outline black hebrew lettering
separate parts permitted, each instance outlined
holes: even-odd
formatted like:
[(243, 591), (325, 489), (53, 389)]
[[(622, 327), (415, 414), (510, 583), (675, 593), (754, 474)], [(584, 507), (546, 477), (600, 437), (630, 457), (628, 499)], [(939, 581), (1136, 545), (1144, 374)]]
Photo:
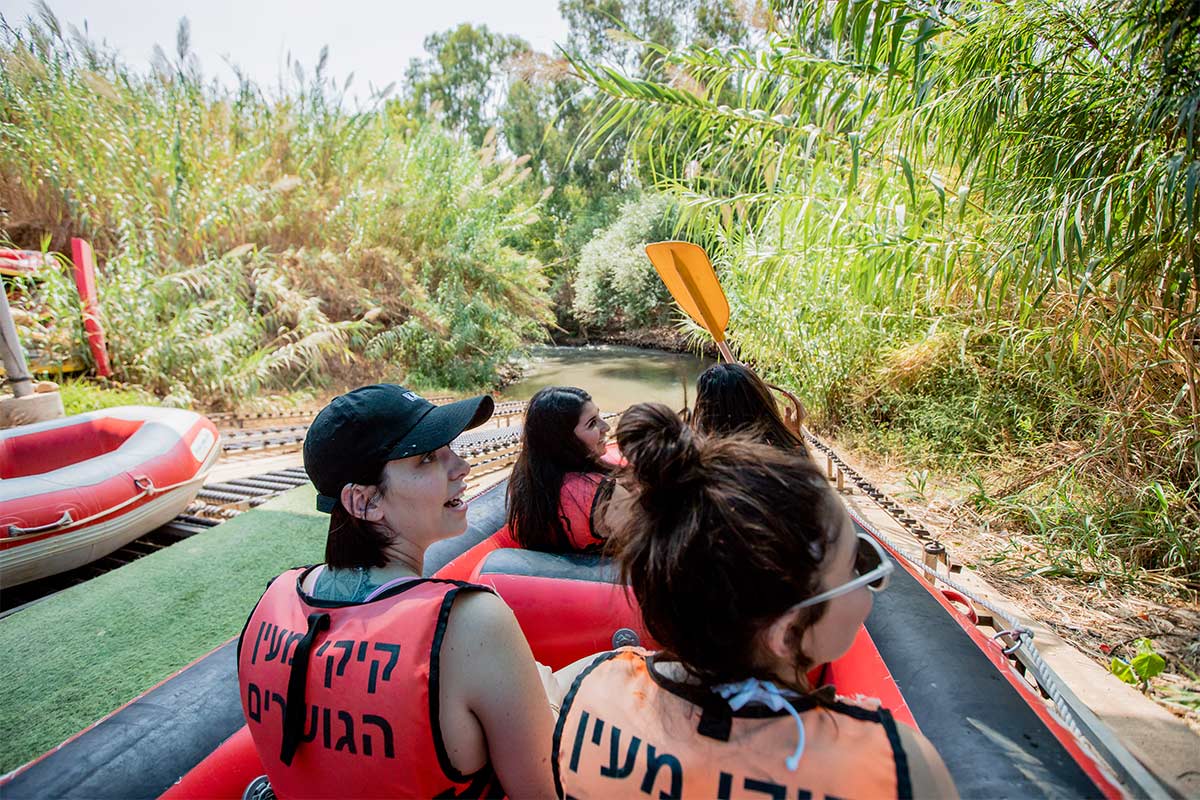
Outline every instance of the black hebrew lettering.
[[(393, 728), (386, 718), (377, 714), (365, 713), (359, 718), (351, 712), (313, 704), (307, 708), (300, 736), (301, 743), (316, 742), (320, 733), (319, 745), (325, 749), (332, 749), (336, 752), (346, 751), (351, 755), (375, 756), (381, 744), (383, 758), (396, 759), (396, 743)], [(283, 696), (250, 682), (247, 686), (247, 716), (252, 722), (260, 723), (273, 706), (278, 708), (280, 725), (285, 717), (286, 700)], [(333, 731), (335, 715), (341, 731)], [(359, 738), (356, 734), (356, 720), (361, 734), (361, 752)]]
[(367, 652), (368, 642), (364, 640), (365, 641), (360, 642), (356, 659), (360, 663), (365, 661)]
[(374, 650), (382, 652), (387, 652), (389, 656), (388, 662), (383, 672), (383, 681), (389, 681), (393, 670), (398, 662), (400, 650), (400, 644), (378, 642), (374, 644)]
[(613, 724), (610, 728), (610, 757), (608, 766), (601, 766), (601, 776), (622, 779), (627, 777), (632, 773), (641, 741), (639, 737), (633, 736), (626, 752), (623, 764), (618, 769), (617, 765), (620, 749), (621, 729)]
[(371, 736), (367, 734), (366, 728), (368, 724), (374, 725), (380, 729), (384, 750), (384, 758), (395, 758), (395, 752), (392, 728), (384, 717), (373, 714), (364, 714), (362, 719), (363, 735), (362, 751), (364, 755), (371, 756), (373, 751)]
[(282, 629), (274, 625), (275, 631), (271, 632), (268, 647), (268, 651), (264, 659), (269, 662), (275, 660), (280, 653), (282, 646), (290, 632), (286, 629)]
[(283, 717), (286, 710), (286, 702), (283, 696), (275, 692), (271, 692), (263, 689), (263, 712), (269, 712), (273, 701), (278, 706), (279, 712)]
[[(324, 688), (331, 688), (333, 673), (333, 657), (330, 657), (325, 659)], [(330, 640), (325, 640), (317, 650), (314, 655), (315, 659), (323, 656), (331, 644)]]
[[(389, 681), (393, 670), (398, 662), (400, 650), (400, 644), (374, 643), (374, 650), (388, 653), (388, 661), (383, 670), (382, 677), (383, 681)], [(374, 694), (376, 690), (380, 664), (378, 660), (372, 659), (367, 688), (368, 694)]]
[(786, 800), (787, 787), (768, 781), (762, 781), (746, 777), (744, 780), (744, 787), (747, 791), (765, 794), (775, 800)]
[(315, 704), (310, 707), (309, 721), (306, 721), (302, 728), (301, 736), (300, 738), (301, 742), (311, 742), (315, 740), (318, 727), (318, 719), (319, 707)]
[(584, 740), (586, 729), (590, 720), (590, 714), (584, 710), (581, 714), (573, 746), (572, 753), (569, 763), (569, 769), (574, 772), (578, 772), (578, 766)]
[(602, 741), (602, 737), (605, 724), (604, 720), (597, 718), (593, 728), (592, 739), (592, 743), (596, 745), (600, 745)]
[(259, 623), (261, 624), (257, 636), (256, 636), (253, 650), (251, 664), (256, 664), (259, 647), (265, 635), (265, 631), (269, 624), (264, 621)]
[(338, 720), (344, 723), (344, 730), (343, 735), (339, 738), (335, 744), (335, 751), (340, 751), (347, 748), (351, 755), (357, 754), (354, 736), (354, 729), (353, 718), (349, 712), (343, 711), (338, 711)]
[(258, 686), (251, 681), (247, 686), (247, 714), (250, 719), (255, 722), (261, 722), (262, 702), (261, 692)]
[(659, 800), (679, 800), (682, 796), (682, 766), (677, 757), (667, 753), (658, 754), (654, 745), (647, 744), (646, 750), (647, 758), (647, 768), (640, 787), (641, 791), (646, 794), (651, 794), (659, 771), (664, 765), (670, 768), (670, 788), (659, 792)]
[(288, 635), (287, 642), (283, 642), (283, 655), (279, 657), (281, 661), (288, 664), (292, 663), (292, 655), (288, 655), (288, 650), (295, 652), (295, 645), (300, 643), (300, 639), (304, 638), (305, 631), (299, 631)]
[[(786, 800), (789, 787), (769, 781), (764, 781), (748, 777), (744, 777), (741, 785), (747, 792), (751, 792), (769, 797), (773, 800)], [(735, 779), (733, 775), (723, 771), (719, 775), (718, 783), (717, 800), (730, 800)], [(797, 792), (797, 800), (812, 800), (814, 793), (801, 787)], [(838, 800), (832, 796), (827, 796), (825, 800)]]
[(346, 667), (350, 659), (355, 644), (353, 640), (341, 640), (334, 643), (333, 647), (344, 651), (338, 662), (335, 674), (339, 677), (343, 676)]

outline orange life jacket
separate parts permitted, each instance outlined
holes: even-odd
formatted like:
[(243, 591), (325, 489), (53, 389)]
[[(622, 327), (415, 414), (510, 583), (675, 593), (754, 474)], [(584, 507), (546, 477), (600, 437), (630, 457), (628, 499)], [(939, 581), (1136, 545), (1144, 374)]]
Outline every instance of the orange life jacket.
[(238, 676), (244, 715), (272, 786), (279, 797), (483, 797), (503, 794), (490, 764), (467, 776), (451, 766), (439, 726), (438, 664), (442, 639), (455, 596), (461, 591), (489, 591), (483, 587), (443, 580), (413, 578), (387, 583), (361, 604), (319, 601), (302, 592), (301, 582), (310, 570), (296, 569), (283, 573), (269, 586), (250, 617), (238, 642)]
[(734, 712), (721, 697), (702, 688), (675, 683), (652, 671), (652, 656), (640, 649), (627, 648), (602, 655), (578, 676), (565, 698), (555, 731), (552, 764), (559, 795), (577, 799), (637, 796), (665, 798), (779, 798), (789, 800), (912, 797), (908, 765), (891, 715), (885, 710), (872, 710), (841, 698), (824, 704), (807, 695), (792, 702), (804, 726), (805, 744), (795, 772), (784, 763), (796, 748), (799, 733), (795, 719), (784, 709), (776, 711), (754, 704)]

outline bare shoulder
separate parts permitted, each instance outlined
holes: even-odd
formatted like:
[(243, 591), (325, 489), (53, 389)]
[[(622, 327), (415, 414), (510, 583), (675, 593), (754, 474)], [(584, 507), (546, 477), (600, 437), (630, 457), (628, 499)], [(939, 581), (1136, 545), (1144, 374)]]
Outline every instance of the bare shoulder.
[(958, 799), (958, 793), (951, 777), (942, 759), (932, 744), (924, 735), (904, 723), (897, 723), (896, 727), (900, 740), (908, 759), (914, 797), (943, 798)]
[(491, 592), (479, 591), (459, 592), (454, 601), (446, 634), (446, 643), (473, 649), (480, 645), (490, 646), (510, 642), (514, 636), (524, 639), (513, 613), (500, 597)]

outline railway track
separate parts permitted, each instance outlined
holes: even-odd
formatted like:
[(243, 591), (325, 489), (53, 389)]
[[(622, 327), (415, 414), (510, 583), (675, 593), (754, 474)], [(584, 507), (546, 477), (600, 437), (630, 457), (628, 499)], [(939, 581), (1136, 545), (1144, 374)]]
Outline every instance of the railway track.
[[(302, 444), (309, 422), (316, 414), (313, 410), (278, 412), (237, 416), (221, 414), (209, 416), (219, 426), (223, 453), (230, 454), (293, 448)], [(506, 401), (497, 404), (492, 419), (504, 423), (504, 429), (512, 426), (517, 418), (524, 414), (526, 403), (522, 401)], [(452, 398), (433, 398), (433, 402), (446, 403)]]
[[(108, 555), (77, 569), (4, 590), (0, 597), (0, 619), (67, 588), (80, 584), (212, 528), (285, 492), (308, 483), (308, 477), (301, 466), (268, 471), (250, 476), (206, 483), (185, 511), (171, 521)], [(470, 431), (455, 440), (453, 447), (472, 464), (472, 476), (476, 479), (509, 466), (519, 451), (521, 425), (517, 423), (504, 427)], [(303, 442), (302, 431), (294, 444)], [(305, 431), (307, 426), (292, 426)]]

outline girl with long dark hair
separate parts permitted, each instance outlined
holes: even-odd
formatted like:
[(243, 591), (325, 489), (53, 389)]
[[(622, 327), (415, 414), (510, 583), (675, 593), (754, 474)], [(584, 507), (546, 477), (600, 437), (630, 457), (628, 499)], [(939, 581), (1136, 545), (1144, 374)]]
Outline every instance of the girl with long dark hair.
[(605, 460), (609, 426), (589, 394), (581, 388), (552, 386), (537, 391), (527, 406), (521, 440), (521, 450), (509, 479), (507, 499), (507, 524), (495, 534), (463, 553), (437, 572), (438, 577), (471, 579), (485, 556), (493, 550), (516, 547), (547, 552), (596, 552), (602, 548), (606, 535), (605, 511), (613, 491), (612, 464)]
[(513, 467), (508, 489), (508, 526), (518, 545), (523, 548), (551, 552), (562, 552), (597, 549), (604, 542), (597, 529), (603, 525), (597, 514), (611, 485), (606, 478), (613, 468), (603, 460), (609, 426), (587, 392), (576, 387), (546, 387), (535, 394), (526, 411), (521, 452)]
[(754, 372), (742, 364), (718, 363), (707, 369), (697, 380), (697, 397), (690, 421), (698, 431), (710, 434), (746, 433), (767, 444), (808, 454), (804, 441), (787, 426), (780, 414), (777, 404), (769, 386)]

